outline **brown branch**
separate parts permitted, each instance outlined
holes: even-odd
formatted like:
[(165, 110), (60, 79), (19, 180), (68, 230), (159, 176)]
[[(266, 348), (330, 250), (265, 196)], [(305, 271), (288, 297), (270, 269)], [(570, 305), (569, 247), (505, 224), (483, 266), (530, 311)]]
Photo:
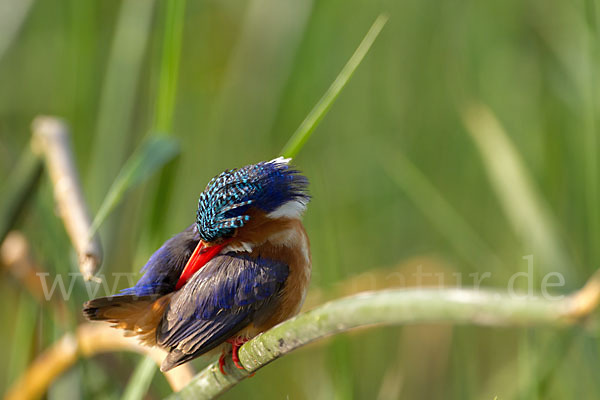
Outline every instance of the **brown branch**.
[(15, 231), (11, 231), (0, 245), (0, 262), (17, 280), (21, 282), (38, 301), (44, 300), (44, 293), (41, 281), (38, 275), (41, 271), (31, 257), (29, 243), (22, 233)]
[(600, 268), (587, 281), (583, 288), (569, 296), (570, 306), (570, 312), (568, 316), (571, 319), (575, 321), (586, 317), (592, 313), (600, 304)]
[[(34, 360), (22, 376), (8, 390), (5, 397), (6, 400), (16, 400), (39, 399), (46, 391), (49, 385), (60, 375), (76, 363), (80, 357), (90, 358), (100, 353), (118, 351), (131, 351), (150, 356), (159, 366), (165, 356), (165, 352), (157, 348), (148, 348), (138, 343), (137, 339), (123, 336), (122, 332), (100, 323), (87, 323), (79, 326), (74, 334), (67, 334)], [(195, 373), (189, 363), (165, 373), (165, 376), (174, 391), (178, 391), (190, 381)]]
[(78, 255), (80, 270), (86, 280), (91, 279), (102, 261), (102, 251), (98, 235), (89, 238), (89, 231), (91, 224), (91, 218), (84, 199), (77, 170), (73, 159), (67, 127), (61, 120), (51, 117), (42, 116), (36, 118), (32, 124), (33, 134), (32, 145), (35, 152), (44, 157), (47, 168), (54, 187), (54, 194), (60, 216), (62, 218), (68, 234)]
[(59, 297), (55, 296), (48, 300), (39, 275), (44, 272), (43, 266), (34, 258), (31, 252), (30, 245), (26, 237), (20, 231), (10, 231), (0, 246), (0, 265), (9, 272), (16, 280), (20, 282), (41, 305), (52, 308), (56, 319), (60, 326), (64, 328), (68, 327), (67, 307), (64, 301)]

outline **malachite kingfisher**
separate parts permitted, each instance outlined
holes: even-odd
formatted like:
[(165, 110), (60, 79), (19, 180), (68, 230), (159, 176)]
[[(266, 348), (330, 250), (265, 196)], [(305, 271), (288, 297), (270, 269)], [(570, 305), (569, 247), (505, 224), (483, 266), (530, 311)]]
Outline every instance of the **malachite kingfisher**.
[(168, 353), (161, 366), (163, 372), (218, 348), (223, 350), (219, 363), (222, 373), (227, 342), (232, 345), (232, 360), (238, 368), (243, 368), (239, 361), (238, 349), (244, 342), (298, 313), (306, 295), (311, 273), (311, 258), (308, 238), (301, 219), (310, 198), (307, 192), (308, 179), (289, 164), (290, 159), (280, 158), (226, 171), (213, 178), (200, 195), (195, 223), (165, 242), (150, 258), (142, 270), (143, 275), (133, 287), (122, 290), (120, 294), (90, 300), (84, 304), (83, 313), (89, 320), (111, 322), (113, 327), (127, 330), (126, 335), (136, 335), (143, 344), (164, 348)]

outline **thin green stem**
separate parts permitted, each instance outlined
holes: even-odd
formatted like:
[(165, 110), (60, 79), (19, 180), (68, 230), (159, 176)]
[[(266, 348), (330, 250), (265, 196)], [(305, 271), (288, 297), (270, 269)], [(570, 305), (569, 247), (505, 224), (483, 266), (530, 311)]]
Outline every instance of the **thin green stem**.
[(122, 400), (141, 400), (147, 391), (158, 368), (152, 357), (146, 356), (139, 362), (132, 375), (123, 395)]
[(334, 301), (284, 322), (250, 341), (240, 348), (239, 357), (246, 370), (237, 370), (228, 358), (225, 368), (228, 375), (220, 374), (217, 362), (212, 363), (201, 372), (181, 391), (172, 395), (169, 399), (212, 399), (227, 391), (252, 373), (282, 356), (313, 341), (356, 328), (366, 326), (448, 322), (458, 324), (471, 324), (489, 326), (519, 326), (540, 325), (561, 326), (578, 321), (579, 317), (590, 312), (597, 306), (600, 291), (599, 276), (595, 276), (586, 287), (575, 295), (557, 300), (527, 297), (486, 290), (446, 289), (400, 289), (365, 293)]
[(179, 146), (174, 140), (166, 138), (154, 137), (149, 137), (128, 160), (125, 164), (109, 190), (99, 210), (94, 219), (88, 236), (92, 237), (110, 213), (120, 202), (125, 193), (132, 188), (148, 179), (154, 172), (175, 157), (179, 152)]
[(0, 200), (0, 244), (3, 241), (7, 234), (17, 221), (19, 217), (27, 207), (40, 178), (42, 169), (42, 164), (41, 159), (33, 153), (28, 145), (23, 152), (16, 166), (2, 187), (2, 196)]
[(375, 21), (354, 53), (325, 93), (306, 117), (284, 147), (281, 152), (284, 157), (294, 158), (302, 148), (318, 125), (327, 113), (362, 61), (377, 37), (384, 26), (388, 19), (387, 15), (381, 13)]
[(502, 262), (495, 252), (476, 231), (469, 223), (443, 195), (417, 166), (403, 154), (399, 152), (390, 152), (383, 148), (381, 150), (381, 163), (390, 176), (404, 191), (409, 198), (437, 230), (445, 236), (449, 242), (465, 260), (472, 260), (475, 266), (489, 265), (491, 269), (499, 271), (502, 269)]
[(166, 5), (166, 12), (162, 51), (158, 92), (157, 96), (156, 105), (155, 117), (153, 129), (160, 134), (170, 134), (172, 129), (177, 85), (185, 15), (186, 0), (169, 0)]
[[(153, 125), (151, 129), (152, 134), (167, 136), (173, 135), (173, 123), (178, 83), (185, 16), (186, 0), (170, 0), (165, 3), (166, 9), (162, 41), (162, 52), (160, 60), (160, 68)], [(173, 191), (177, 166), (177, 160), (166, 164), (160, 174), (158, 188), (152, 197), (150, 195), (151, 211), (149, 225), (146, 231), (149, 235), (157, 237), (157, 232), (163, 232), (166, 219), (164, 208), (165, 204), (169, 204)]]

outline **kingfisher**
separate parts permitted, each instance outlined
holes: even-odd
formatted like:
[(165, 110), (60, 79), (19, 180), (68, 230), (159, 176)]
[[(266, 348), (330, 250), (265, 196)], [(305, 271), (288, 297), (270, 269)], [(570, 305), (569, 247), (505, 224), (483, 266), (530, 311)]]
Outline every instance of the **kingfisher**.
[(143, 275), (133, 287), (122, 290), (119, 294), (90, 300), (83, 305), (84, 316), (91, 321), (106, 321), (125, 331), (127, 336), (136, 336), (144, 345), (161, 347), (169, 352), (161, 365), (161, 370), (166, 371), (214, 350), (223, 349), (218, 366), (224, 375), (225, 358), (231, 344), (231, 358), (236, 367), (242, 369), (238, 354), (239, 347), (249, 339), (298, 313), (304, 301), (311, 275), (311, 260), (309, 240), (301, 220), (310, 198), (307, 192), (308, 179), (290, 164), (290, 158), (279, 158), (225, 171), (211, 179), (199, 198), (195, 223), (165, 242), (150, 258), (142, 269)]

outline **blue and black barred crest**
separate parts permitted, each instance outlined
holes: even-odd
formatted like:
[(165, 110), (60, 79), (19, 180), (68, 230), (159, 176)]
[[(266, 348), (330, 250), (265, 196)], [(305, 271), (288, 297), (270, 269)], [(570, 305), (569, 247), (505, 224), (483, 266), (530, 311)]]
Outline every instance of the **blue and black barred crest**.
[(269, 214), (287, 203), (294, 201), (303, 206), (308, 203), (309, 197), (306, 191), (308, 180), (296, 170), (288, 165), (289, 160), (281, 157), (270, 161), (249, 165), (241, 168), (228, 170), (211, 179), (199, 198), (196, 222), (200, 236), (205, 242), (211, 242), (217, 239), (233, 234), (234, 230), (243, 226), (250, 220), (248, 212), (252, 207)]

